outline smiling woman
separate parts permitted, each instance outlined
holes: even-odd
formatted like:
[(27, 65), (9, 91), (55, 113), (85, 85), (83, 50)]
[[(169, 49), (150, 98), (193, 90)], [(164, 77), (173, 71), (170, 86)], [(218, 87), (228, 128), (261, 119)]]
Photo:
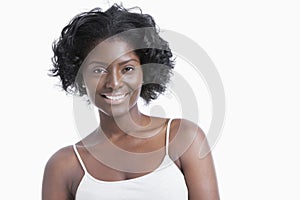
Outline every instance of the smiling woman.
[(152, 199), (176, 199), (180, 200), (219, 199), (217, 183), (211, 153), (204, 157), (199, 158), (200, 149), (206, 151), (209, 147), (203, 132), (196, 124), (184, 119), (171, 119), (149, 116), (141, 113), (137, 105), (138, 97), (143, 98), (146, 103), (156, 99), (158, 95), (164, 92), (172, 74), (174, 63), (172, 59), (172, 53), (167, 42), (160, 37), (153, 18), (149, 15), (135, 12), (117, 5), (113, 6), (104, 12), (97, 8), (78, 15), (63, 29), (60, 38), (54, 42), (53, 49), (54, 53), (52, 75), (60, 78), (63, 90), (74, 95), (87, 96), (89, 100), (98, 110), (100, 122), (98, 128), (74, 145), (62, 148), (50, 158), (45, 168), (42, 195), (43, 200), (82, 199)]
[[(120, 116), (123, 113), (128, 113), (128, 110), (132, 108), (137, 102), (142, 86), (142, 80), (143, 74), (139, 57), (137, 55), (129, 44), (120, 40), (102, 42), (101, 48), (94, 48), (93, 53), (87, 56), (85, 63), (82, 67), (82, 73), (83, 81), (90, 99), (97, 108), (108, 115), (113, 116), (111, 109), (115, 107), (114, 117)], [(128, 109), (124, 110), (124, 108)]]

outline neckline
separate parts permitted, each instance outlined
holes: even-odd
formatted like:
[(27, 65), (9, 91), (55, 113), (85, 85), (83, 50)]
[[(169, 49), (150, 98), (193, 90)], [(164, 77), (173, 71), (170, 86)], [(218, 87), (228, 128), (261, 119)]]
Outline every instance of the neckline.
[(116, 181), (106, 181), (99, 179), (95, 178), (92, 174), (90, 174), (86, 168), (76, 147), (76, 145), (73, 145), (76, 155), (84, 171), (84, 174), (81, 180), (79, 185), (81, 185), (81, 183), (85, 176), (91, 179), (96, 182), (106, 184), (112, 184), (125, 183), (137, 181), (148, 177), (154, 174), (160, 170), (167, 168), (167, 167), (175, 164), (171, 158), (170, 157), (168, 152), (169, 142), (169, 134), (171, 123), (173, 120), (173, 118), (171, 118), (167, 121), (167, 125), (166, 136), (165, 135), (166, 141), (165, 147), (166, 149), (166, 153), (159, 166), (154, 170), (148, 173), (138, 177), (134, 178)]
[(170, 157), (168, 156), (170, 155), (165, 155), (159, 166), (154, 170), (144, 175), (134, 178), (122, 180), (114, 181), (106, 181), (99, 179), (96, 178), (87, 171), (84, 172), (84, 176), (82, 177), (87, 177), (91, 179), (96, 182), (106, 184), (115, 184), (128, 183), (138, 181), (146, 178), (153, 175), (154, 174), (159, 171), (165, 169), (169, 166), (173, 165), (174, 163)]

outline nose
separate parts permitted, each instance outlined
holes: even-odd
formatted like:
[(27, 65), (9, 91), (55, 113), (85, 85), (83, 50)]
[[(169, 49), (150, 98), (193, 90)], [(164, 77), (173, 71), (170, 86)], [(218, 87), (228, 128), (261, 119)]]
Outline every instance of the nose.
[(108, 73), (106, 77), (106, 85), (105, 85), (107, 88), (116, 89), (122, 86), (123, 84), (122, 78), (122, 74), (119, 71), (117, 66), (111, 66), (111, 68)]

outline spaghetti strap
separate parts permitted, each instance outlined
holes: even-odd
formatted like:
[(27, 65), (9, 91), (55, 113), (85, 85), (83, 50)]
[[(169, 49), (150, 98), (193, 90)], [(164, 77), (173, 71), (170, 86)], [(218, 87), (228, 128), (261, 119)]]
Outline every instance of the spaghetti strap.
[(165, 143), (166, 149), (166, 155), (168, 155), (169, 143), (169, 135), (171, 123), (173, 119), (174, 118), (170, 118), (167, 125), (166, 138), (166, 145)]
[(87, 173), (86, 167), (85, 166), (81, 158), (79, 153), (75, 144), (74, 143), (73, 148), (77, 158), (80, 163), (81, 166), (85, 173)]

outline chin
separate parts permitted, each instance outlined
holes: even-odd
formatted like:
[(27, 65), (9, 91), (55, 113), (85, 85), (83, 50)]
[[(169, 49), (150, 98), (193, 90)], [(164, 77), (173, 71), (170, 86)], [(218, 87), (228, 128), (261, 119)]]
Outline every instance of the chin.
[(104, 114), (109, 117), (114, 118), (118, 118), (128, 115), (129, 111), (129, 109), (121, 108), (122, 109), (117, 108), (119, 109), (108, 109), (98, 108), (100, 112)]
[(133, 102), (127, 102), (123, 104), (113, 105), (108, 105), (102, 106), (105, 105), (100, 103), (97, 105), (96, 106), (101, 113), (106, 115), (106, 116), (114, 118), (118, 118), (123, 117), (127, 115), (132, 111), (134, 107), (137, 107), (137, 100), (132, 103)]

